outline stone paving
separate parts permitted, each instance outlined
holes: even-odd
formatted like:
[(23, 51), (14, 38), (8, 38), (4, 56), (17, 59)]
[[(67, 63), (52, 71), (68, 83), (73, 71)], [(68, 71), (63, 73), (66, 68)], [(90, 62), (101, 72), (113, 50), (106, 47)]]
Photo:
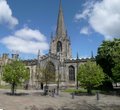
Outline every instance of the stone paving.
[[(98, 101), (96, 100), (96, 96), (75, 96), (75, 97), (73, 100), (72, 97), (69, 93), (66, 93), (60, 92), (60, 94), (59, 96), (55, 95), (55, 97), (47, 96), (43, 96), (39, 93), (41, 93), (40, 89), (39, 91), (37, 90), (18, 90), (17, 93), (24, 93), (23, 95), (13, 96), (6, 94), (7, 93), (11, 91), (9, 90), (5, 90), (1, 89), (0, 92), (0, 109), (9, 110), (120, 110), (120, 97), (105, 95), (101, 95), (100, 93), (100, 100)], [(55, 109), (52, 109), (53, 108)]]

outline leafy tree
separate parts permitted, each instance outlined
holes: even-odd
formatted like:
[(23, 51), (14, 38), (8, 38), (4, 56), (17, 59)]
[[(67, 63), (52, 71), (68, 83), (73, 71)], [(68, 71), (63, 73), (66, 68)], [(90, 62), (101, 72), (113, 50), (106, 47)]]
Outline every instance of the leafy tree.
[(91, 94), (92, 93), (92, 89), (93, 87), (97, 87), (97, 86), (101, 85), (104, 80), (105, 75), (104, 75), (103, 71), (99, 65), (96, 65), (96, 63), (91, 61), (87, 61), (85, 64), (81, 64), (78, 71), (78, 77), (77, 75), (78, 79), (79, 83), (80, 81), (81, 86), (86, 87), (84, 88), (88, 88), (87, 89), (88, 94)]
[[(119, 77), (116, 76), (119, 76), (114, 74), (120, 74), (119, 69), (118, 67), (120, 58), (120, 39), (115, 39), (112, 41), (103, 41), (103, 43), (101, 45), (98, 49), (97, 57), (96, 58), (97, 64), (98, 64), (102, 67), (104, 72), (113, 80), (116, 82), (117, 81), (119, 81)], [(112, 83), (111, 83), (107, 80), (108, 81), (104, 82), (105, 88), (110, 87), (107, 89), (112, 89)]]
[(8, 83), (11, 84), (11, 91), (14, 96), (15, 93), (15, 86), (16, 88), (18, 84), (21, 84), (30, 78), (29, 77), (28, 71), (25, 67), (25, 66), (21, 61), (15, 60), (16, 61), (12, 61), (11, 63), (5, 65), (3, 69), (3, 80)]
[(114, 82), (117, 82), (115, 83), (120, 82), (120, 63), (117, 63), (112, 70), (113, 74)]

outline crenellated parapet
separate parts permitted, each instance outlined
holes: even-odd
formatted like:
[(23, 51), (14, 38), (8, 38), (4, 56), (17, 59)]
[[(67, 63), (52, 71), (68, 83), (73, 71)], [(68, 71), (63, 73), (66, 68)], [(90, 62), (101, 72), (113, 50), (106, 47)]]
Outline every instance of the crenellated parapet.
[(42, 61), (48, 58), (48, 57), (59, 60), (59, 56), (57, 56), (57, 55), (53, 53), (49, 53), (49, 54), (44, 55), (40, 57), (40, 61)]
[(23, 62), (26, 66), (30, 66), (37, 65), (37, 61), (38, 63), (37, 59), (30, 59), (32, 60), (29, 59), (27, 60), (23, 60)]
[(76, 63), (79, 62), (77, 63), (86, 62), (90, 60), (95, 61), (95, 58), (83, 58), (79, 59), (69, 59), (65, 60), (65, 63)]

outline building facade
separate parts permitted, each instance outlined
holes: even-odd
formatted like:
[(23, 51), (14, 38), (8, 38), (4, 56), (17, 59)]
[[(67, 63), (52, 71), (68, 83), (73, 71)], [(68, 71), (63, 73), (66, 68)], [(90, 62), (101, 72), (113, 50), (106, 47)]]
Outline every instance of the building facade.
[[(86, 61), (91, 59), (92, 58), (84, 59), (79, 59), (77, 54), (77, 56), (76, 59), (72, 59), (72, 55), (71, 42), (67, 32), (67, 29), (65, 28), (63, 12), (62, 8), (62, 4), (60, 0), (58, 17), (57, 22), (56, 34), (55, 35), (51, 35), (51, 39), (50, 48), (48, 54), (42, 56), (40, 55), (40, 51), (38, 51), (38, 58), (30, 60), (26, 60), (22, 61), (26, 64), (26, 68), (29, 69), (30, 76), (29, 83), (30, 86), (37, 87), (39, 86), (37, 78), (37, 73), (38, 75), (37, 69), (38, 67), (43, 68), (47, 67), (47, 65), (50, 65), (55, 74), (55, 75), (57, 79), (59, 75), (61, 76), (59, 80), (61, 85), (72, 86), (76, 86), (77, 84), (77, 79), (78, 67), (82, 64), (86, 62)], [(7, 54), (0, 58), (0, 64), (2, 68), (3, 63), (7, 63), (10, 59), (9, 59)], [(18, 57), (17, 53), (16, 55), (15, 53), (12, 58), (14, 58)], [(41, 81), (40, 83), (42, 83)]]

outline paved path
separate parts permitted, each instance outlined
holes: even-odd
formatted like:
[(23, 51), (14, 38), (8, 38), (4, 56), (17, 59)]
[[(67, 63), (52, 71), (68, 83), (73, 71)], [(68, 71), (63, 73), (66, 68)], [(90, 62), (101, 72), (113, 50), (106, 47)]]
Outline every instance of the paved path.
[[(17, 93), (26, 93), (25, 95), (17, 96), (11, 96), (5, 93), (10, 92), (9, 90), (0, 90), (0, 109), (3, 108), (6, 110), (43, 110), (43, 108), (47, 108), (51, 107), (55, 109), (54, 110), (58, 110), (58, 108), (65, 108), (60, 110), (94, 110), (115, 110), (110, 106), (115, 106), (117, 108), (120, 104), (120, 97), (104, 95), (100, 95), (101, 99), (98, 101), (96, 100), (96, 96), (75, 96), (75, 100), (74, 98), (73, 100), (70, 94), (61, 92), (59, 96), (56, 95), (55, 97), (47, 96), (43, 96), (39, 93), (43, 91), (33, 90), (27, 90), (29, 91), (23, 90), (18, 90)], [(119, 109), (114, 109), (116, 110), (120, 110), (120, 107)], [(48, 110), (52, 110), (54, 109), (46, 109)], [(32, 108), (36, 108), (36, 109), (32, 109)], [(37, 109), (38, 107), (40, 109)]]

